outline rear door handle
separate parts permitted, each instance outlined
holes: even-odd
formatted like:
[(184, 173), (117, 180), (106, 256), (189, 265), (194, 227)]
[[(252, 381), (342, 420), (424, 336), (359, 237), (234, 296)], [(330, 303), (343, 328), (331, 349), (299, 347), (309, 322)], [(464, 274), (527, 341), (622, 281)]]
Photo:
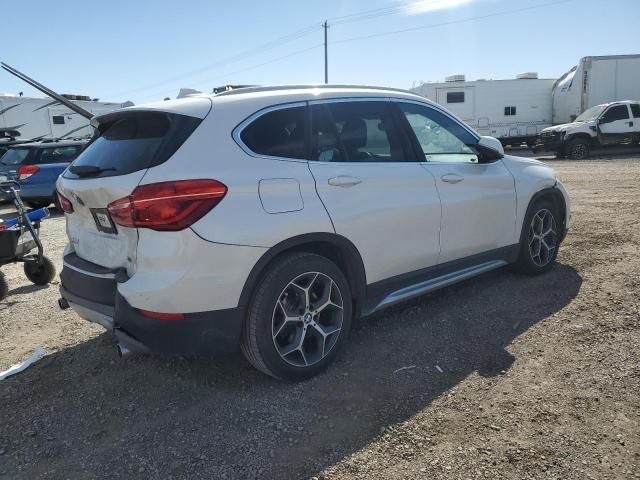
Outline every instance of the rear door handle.
[(362, 183), (362, 180), (358, 178), (349, 176), (339, 176), (328, 179), (329, 185), (334, 186), (342, 187), (346, 188), (347, 187), (351, 187)]
[(443, 182), (455, 184), (460, 182), (463, 181), (463, 177), (459, 175), (451, 173), (441, 176), (441, 179)]

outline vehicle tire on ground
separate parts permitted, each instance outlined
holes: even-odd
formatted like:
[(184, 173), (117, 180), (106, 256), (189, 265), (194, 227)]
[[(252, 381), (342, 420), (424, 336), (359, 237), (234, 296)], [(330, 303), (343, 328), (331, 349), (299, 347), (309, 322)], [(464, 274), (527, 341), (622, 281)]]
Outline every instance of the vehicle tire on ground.
[(24, 262), (24, 273), (31, 282), (37, 285), (45, 285), (49, 283), (54, 279), (56, 272), (53, 262), (47, 257), (43, 257), (41, 266), (36, 262)]
[(51, 204), (51, 202), (41, 201), (32, 201), (34, 202), (28, 201), (27, 200), (26, 205), (33, 209), (38, 209), (42, 208), (47, 207)]
[(535, 275), (547, 272), (553, 267), (557, 256), (560, 243), (562, 225), (559, 213), (552, 201), (543, 198), (535, 202), (529, 210), (523, 224), (520, 246), (519, 256), (514, 266), (515, 270), (531, 275)]
[(584, 138), (577, 138), (569, 141), (567, 144), (565, 151), (568, 158), (574, 160), (580, 160), (588, 158), (590, 153), (590, 148), (589, 141)]
[(0, 274), (0, 301), (5, 299), (8, 295), (8, 284), (3, 273), (1, 271)]
[(278, 379), (290, 381), (299, 381), (317, 374), (329, 365), (347, 340), (352, 321), (352, 299), (349, 285), (342, 271), (332, 262), (326, 258), (316, 254), (297, 252), (284, 255), (271, 265), (256, 286), (243, 328), (241, 350), (249, 362), (259, 370)]
[(55, 208), (58, 212), (59, 213), (64, 213), (64, 212), (60, 203), (57, 195), (54, 195), (53, 199), (53, 203)]

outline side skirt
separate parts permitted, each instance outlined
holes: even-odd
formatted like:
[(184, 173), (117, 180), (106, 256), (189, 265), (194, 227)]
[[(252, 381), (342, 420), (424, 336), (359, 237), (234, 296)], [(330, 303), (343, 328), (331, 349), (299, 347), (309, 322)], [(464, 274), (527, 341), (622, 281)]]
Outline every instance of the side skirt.
[(479, 275), (504, 266), (515, 261), (519, 251), (519, 243), (480, 254), (428, 268), (376, 283), (367, 287), (368, 296), (361, 315), (366, 316), (387, 307)]

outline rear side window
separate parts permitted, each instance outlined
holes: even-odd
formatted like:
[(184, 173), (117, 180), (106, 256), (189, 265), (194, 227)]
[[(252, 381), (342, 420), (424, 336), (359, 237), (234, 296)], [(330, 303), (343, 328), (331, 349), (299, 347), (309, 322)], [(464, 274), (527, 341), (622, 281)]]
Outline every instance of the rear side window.
[(42, 150), (38, 163), (42, 164), (61, 163), (70, 163), (78, 154), (81, 148), (80, 144), (79, 145), (66, 146), (53, 148), (47, 148)]
[[(71, 169), (77, 166), (96, 167), (96, 173), (89, 178), (124, 175), (161, 164), (173, 155), (200, 123), (200, 119), (182, 115), (159, 112), (118, 112), (108, 116), (100, 126), (100, 135), (92, 141), (75, 160)], [(63, 175), (67, 178), (81, 178), (68, 169)]]
[(311, 131), (311, 145), (310, 160), (337, 162), (405, 162), (415, 160), (407, 155), (403, 136), (388, 102), (353, 101), (355, 102), (335, 102), (313, 105), (311, 109), (312, 122)]
[(0, 159), (0, 163), (11, 166), (14, 165), (18, 165), (24, 163), (33, 151), (33, 149), (23, 148), (14, 148), (8, 150)]
[(305, 106), (285, 108), (269, 112), (259, 117), (247, 126), (240, 135), (242, 142), (254, 153), (267, 156), (297, 159), (305, 159)]
[(640, 104), (631, 104), (631, 110), (634, 118), (640, 118)]

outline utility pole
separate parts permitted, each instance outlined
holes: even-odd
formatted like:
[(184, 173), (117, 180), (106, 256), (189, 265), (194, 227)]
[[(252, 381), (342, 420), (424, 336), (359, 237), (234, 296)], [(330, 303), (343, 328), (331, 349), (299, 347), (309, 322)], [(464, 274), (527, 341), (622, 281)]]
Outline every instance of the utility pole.
[(325, 68), (325, 84), (328, 84), (328, 45), (327, 38), (328, 24), (326, 20), (325, 21), (323, 25), (324, 31), (324, 46)]

